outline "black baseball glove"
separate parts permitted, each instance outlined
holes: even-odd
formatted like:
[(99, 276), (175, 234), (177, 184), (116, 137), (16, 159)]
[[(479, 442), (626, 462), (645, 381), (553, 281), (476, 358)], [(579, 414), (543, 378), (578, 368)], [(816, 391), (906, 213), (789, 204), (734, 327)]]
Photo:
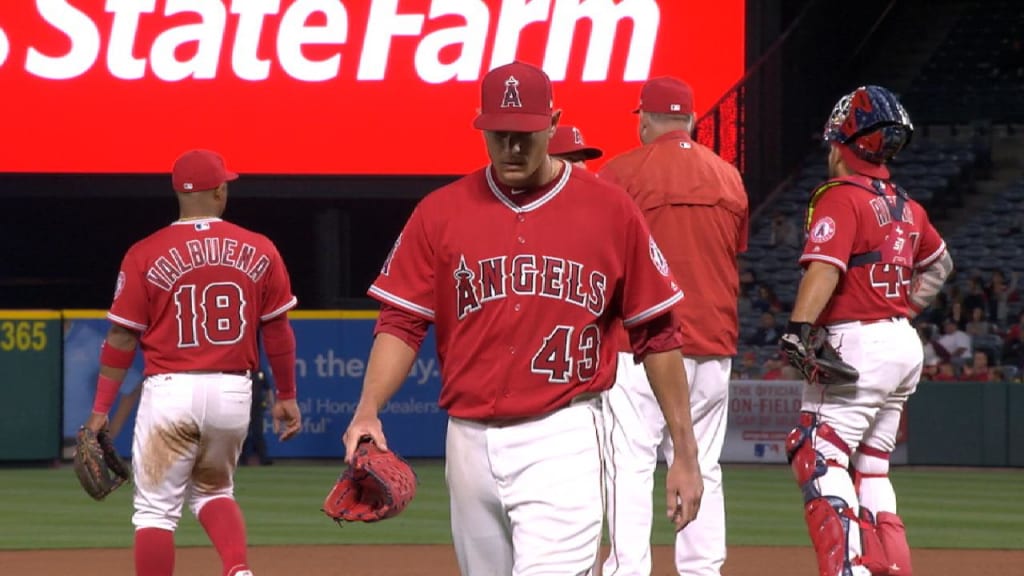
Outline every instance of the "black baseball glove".
[(77, 435), (73, 466), (80, 483), (87, 493), (98, 502), (130, 479), (130, 473), (128, 467), (118, 454), (106, 429), (96, 433), (82, 426)]
[(789, 322), (786, 332), (780, 339), (780, 347), (790, 364), (801, 372), (807, 382), (812, 384), (837, 385), (855, 383), (860, 378), (857, 369), (843, 360), (837, 349), (829, 342), (827, 333), (824, 329), (812, 327), (809, 323)]

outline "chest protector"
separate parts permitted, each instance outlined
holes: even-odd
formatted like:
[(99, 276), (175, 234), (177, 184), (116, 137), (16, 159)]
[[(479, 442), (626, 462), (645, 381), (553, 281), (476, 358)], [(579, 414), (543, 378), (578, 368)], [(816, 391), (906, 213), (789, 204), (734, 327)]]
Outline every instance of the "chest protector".
[(908, 223), (903, 219), (909, 197), (904, 189), (893, 183), (887, 183), (896, 191), (894, 195), (886, 195), (886, 182), (858, 175), (830, 179), (813, 191), (809, 200), (806, 216), (805, 231), (809, 231), (813, 218), (814, 209), (817, 202), (827, 191), (838, 186), (847, 185), (854, 186), (872, 193), (879, 199), (878, 203), (873, 202), (873, 206), (882, 205), (887, 213), (889, 222), (885, 237), (882, 242), (868, 251), (851, 255), (847, 264), (848, 268), (876, 264), (890, 265), (913, 268), (914, 264), (914, 250), (912, 240), (909, 236)]

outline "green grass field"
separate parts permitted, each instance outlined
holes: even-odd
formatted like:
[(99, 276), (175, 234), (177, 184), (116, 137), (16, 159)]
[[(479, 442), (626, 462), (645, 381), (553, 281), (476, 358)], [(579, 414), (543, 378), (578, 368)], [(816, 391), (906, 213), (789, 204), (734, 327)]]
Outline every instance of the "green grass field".
[[(421, 483), (417, 497), (403, 515), (379, 524), (337, 526), (318, 510), (340, 469), (340, 465), (295, 465), (283, 463), (270, 467), (239, 469), (235, 491), (246, 515), (251, 545), (366, 543), (415, 544), (449, 544), (448, 503), (442, 464), (437, 461), (414, 461)], [(1024, 470), (928, 469), (895, 469), (893, 477), (912, 546), (922, 548), (1024, 549)], [(59, 469), (0, 469), (0, 492), (3, 496), (3, 513), (0, 517), (0, 549), (131, 547), (131, 487), (124, 487), (100, 504), (86, 497), (69, 466)], [(786, 466), (725, 466), (729, 545), (807, 546), (799, 493)], [(208, 541), (190, 512), (185, 510), (176, 540), (180, 546), (208, 546)], [(671, 543), (671, 527), (660, 515), (655, 518), (655, 544)], [(660, 472), (655, 501), (660, 503), (663, 476)]]

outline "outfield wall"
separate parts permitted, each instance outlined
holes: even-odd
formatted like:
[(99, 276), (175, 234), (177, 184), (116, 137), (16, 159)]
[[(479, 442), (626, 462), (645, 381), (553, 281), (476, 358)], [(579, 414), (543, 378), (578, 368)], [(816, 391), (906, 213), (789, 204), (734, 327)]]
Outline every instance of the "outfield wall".
[[(32, 461), (68, 458), (76, 430), (89, 414), (99, 368), (98, 350), (109, 325), (99, 310), (66, 310), (62, 311), (0, 311), (0, 380), (7, 397), (7, 416), (0, 420), (0, 461)], [(909, 404), (893, 459), (894, 464), (989, 466), (1024, 466), (1024, 384), (955, 382), (951, 383), (923, 383)], [(340, 438), (357, 403), (377, 313), (364, 311), (299, 311), (291, 314), (298, 344), (297, 359), (299, 398), (305, 421), (303, 433), (291, 442), (279, 443), (271, 432), (269, 412), (263, 418), (269, 455), (274, 458), (340, 458)], [(730, 386), (730, 415), (722, 461), (784, 463), (784, 439), (796, 419), (802, 383), (786, 381), (733, 381)], [(404, 386), (381, 415), (392, 448), (409, 457), (440, 457), (444, 451), (445, 416), (436, 403), (440, 386), (432, 329)], [(136, 401), (143, 363), (139, 354), (123, 385), (118, 403)], [(122, 454), (130, 454), (134, 410), (114, 441)]]

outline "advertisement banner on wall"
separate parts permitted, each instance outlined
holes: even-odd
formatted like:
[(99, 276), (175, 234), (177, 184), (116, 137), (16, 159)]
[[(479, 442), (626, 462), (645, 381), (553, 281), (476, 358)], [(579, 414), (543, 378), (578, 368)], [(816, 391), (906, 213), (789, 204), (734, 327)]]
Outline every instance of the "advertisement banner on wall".
[[(734, 380), (730, 381), (728, 423), (721, 461), (739, 463), (786, 463), (785, 440), (798, 421), (801, 405), (801, 397), (805, 384), (801, 381)], [(890, 460), (891, 464), (907, 464), (907, 449), (905, 419), (902, 420), (897, 440), (897, 446)]]
[[(269, 410), (262, 412), (263, 432), (269, 458), (340, 458), (342, 451), (340, 440), (357, 405), (371, 343), (375, 312), (338, 312), (297, 312), (292, 322), (297, 339), (297, 368), (298, 398), (304, 421), (302, 433), (289, 442), (279, 442), (273, 434)], [(737, 380), (730, 382), (728, 423), (721, 461), (743, 463), (786, 463), (785, 439), (798, 420), (804, 383), (796, 381)], [(447, 415), (436, 405), (440, 390), (440, 376), (435, 351), (434, 329), (430, 330), (405, 384), (380, 414), (390, 447), (408, 457), (443, 457)], [(64, 330), (64, 452), (67, 457), (77, 429), (89, 416), (99, 368), (98, 352), (109, 325), (100, 312), (65, 313)], [(139, 353), (121, 388), (119, 399), (111, 413), (111, 429), (116, 433), (115, 443), (121, 454), (130, 454), (135, 415), (142, 379), (142, 359)], [(906, 464), (907, 447), (904, 418), (891, 463)]]
[[(324, 313), (321, 319), (300, 318), (292, 320), (297, 342), (297, 373), (298, 399), (304, 420), (302, 432), (292, 440), (281, 443), (273, 434), (269, 409), (263, 413), (263, 429), (269, 457), (308, 458), (340, 458), (343, 454), (341, 439), (358, 402), (375, 320), (372, 313)], [(390, 446), (405, 457), (438, 457), (443, 455), (446, 414), (436, 406), (440, 385), (433, 333), (431, 328), (404, 386), (381, 412), (381, 418)], [(66, 456), (79, 426), (87, 419), (91, 409), (99, 366), (99, 349), (110, 323), (99, 312), (71, 313), (65, 323), (64, 442)], [(111, 430), (116, 433), (115, 444), (121, 454), (129, 455), (141, 380), (141, 354), (136, 354), (135, 364), (124, 381), (118, 401), (111, 412)]]
[(744, 73), (745, 0), (106, 0), (19, 0), (0, 2), (0, 83), (4, 88), (0, 119), (6, 137), (0, 145), (0, 172), (65, 173), (165, 173), (183, 150), (201, 146), (222, 152), (236, 171), (245, 174), (372, 174), (455, 175), (470, 172), (486, 162), (484, 147), (471, 122), (480, 105), (478, 82), (488, 70), (518, 59), (541, 65), (554, 81), (555, 106), (564, 111), (563, 122), (579, 126), (591, 143), (613, 154), (637, 144), (634, 109), (642, 82), (664, 74), (682, 77), (695, 88), (697, 114), (707, 111)]

